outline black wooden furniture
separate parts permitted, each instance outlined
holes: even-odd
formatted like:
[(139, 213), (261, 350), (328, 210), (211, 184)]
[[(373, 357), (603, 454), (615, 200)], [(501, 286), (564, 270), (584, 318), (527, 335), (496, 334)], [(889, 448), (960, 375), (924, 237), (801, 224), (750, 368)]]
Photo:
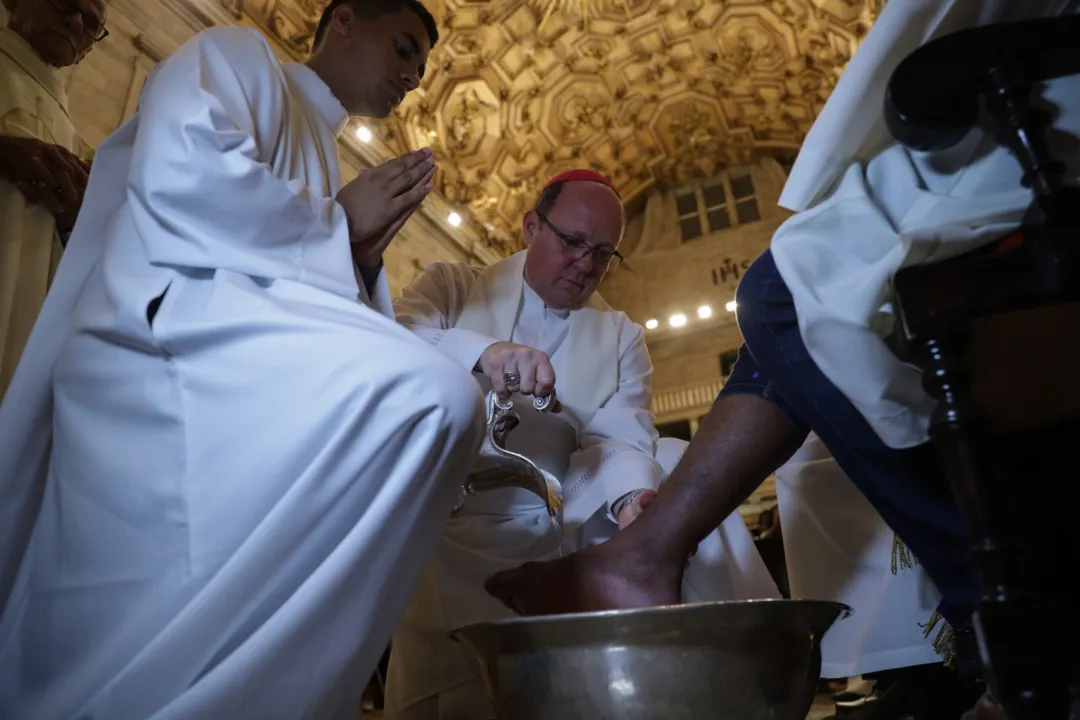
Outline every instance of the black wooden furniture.
[(973, 625), (985, 677), (1012, 720), (1062, 720), (1080, 717), (1080, 633), (1078, 627), (1079, 592), (1072, 589), (1077, 566), (1080, 489), (1080, 191), (1067, 180), (1065, 166), (1047, 151), (1053, 115), (1036, 108), (1041, 82), (1080, 73), (1080, 16), (1065, 17), (972, 29), (928, 43), (906, 59), (890, 79), (885, 116), (893, 136), (912, 149), (935, 152), (955, 145), (976, 125), (991, 129), (1019, 162), (1034, 199), (1020, 231), (991, 246), (945, 262), (905, 269), (894, 278), (895, 302), (907, 350), (924, 372), (924, 386), (939, 403), (930, 428), (967, 528), (983, 591)]

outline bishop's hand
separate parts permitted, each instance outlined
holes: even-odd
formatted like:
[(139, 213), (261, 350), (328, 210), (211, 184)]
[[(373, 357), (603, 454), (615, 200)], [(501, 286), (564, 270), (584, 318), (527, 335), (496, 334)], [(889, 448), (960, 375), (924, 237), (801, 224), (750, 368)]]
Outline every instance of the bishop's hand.
[(347, 213), (354, 260), (361, 266), (368, 268), (378, 267), (387, 246), (406, 221), (433, 188), (429, 183), (435, 172), (434, 158), (429, 148), (399, 156), (374, 168), (363, 170), (340, 190), (336, 199)]
[(555, 387), (555, 373), (549, 358), (544, 352), (527, 346), (506, 342), (496, 342), (485, 349), (476, 365), (477, 369), (489, 378), (496, 393), (502, 397), (507, 397), (514, 392), (541, 397), (551, 394)]
[(645, 489), (639, 492), (634, 493), (632, 498), (621, 506), (616, 514), (616, 520), (621, 531), (634, 522), (646, 507), (655, 499), (657, 495), (655, 491), (650, 489)]

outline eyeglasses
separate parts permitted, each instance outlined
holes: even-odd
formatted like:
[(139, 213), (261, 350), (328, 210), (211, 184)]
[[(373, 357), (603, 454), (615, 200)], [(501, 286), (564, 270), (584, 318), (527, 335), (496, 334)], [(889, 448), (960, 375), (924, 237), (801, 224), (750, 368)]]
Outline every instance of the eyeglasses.
[(612, 270), (618, 267), (623, 257), (618, 251), (608, 246), (595, 246), (587, 242), (572, 236), (560, 230), (552, 223), (545, 214), (534, 210), (543, 223), (560, 239), (566, 252), (572, 255), (577, 259), (582, 259), (590, 255), (594, 257), (599, 266)]
[(85, 12), (80, 8), (77, 0), (49, 0), (49, 3), (64, 17), (68, 17), (75, 13), (79, 13), (84, 27), (91, 36), (95, 42), (100, 42), (109, 35), (109, 32), (99, 18), (91, 13)]

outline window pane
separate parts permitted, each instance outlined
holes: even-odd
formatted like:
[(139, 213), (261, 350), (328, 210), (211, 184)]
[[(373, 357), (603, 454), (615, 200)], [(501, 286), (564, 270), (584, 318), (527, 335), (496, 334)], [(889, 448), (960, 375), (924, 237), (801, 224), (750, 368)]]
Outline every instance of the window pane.
[(732, 191), (736, 200), (752, 197), (755, 193), (751, 176), (747, 175), (740, 177), (735, 177), (731, 178)]
[(694, 239), (702, 235), (702, 229), (700, 219), (695, 215), (690, 217), (682, 219), (680, 223), (681, 234), (684, 241)]
[(716, 231), (728, 228), (731, 226), (729, 214), (726, 207), (722, 207), (708, 212), (708, 218), (709, 226), (711, 231)]
[(682, 216), (693, 214), (697, 212), (697, 202), (695, 194), (692, 191), (688, 193), (676, 195), (678, 214)]
[(717, 206), (725, 205), (727, 200), (723, 183), (722, 182), (709, 186), (705, 186), (703, 189), (705, 204), (709, 210)]
[(760, 219), (759, 210), (755, 199), (751, 198), (737, 203), (736, 207), (738, 218), (738, 223), (743, 224), (753, 222)]

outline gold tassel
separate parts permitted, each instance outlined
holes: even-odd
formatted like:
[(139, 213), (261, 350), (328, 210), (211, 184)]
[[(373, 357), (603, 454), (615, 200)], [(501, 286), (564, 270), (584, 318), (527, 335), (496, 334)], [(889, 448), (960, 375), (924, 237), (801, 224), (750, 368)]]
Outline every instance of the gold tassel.
[(956, 667), (956, 656), (953, 648), (954, 630), (951, 625), (939, 612), (935, 611), (926, 625), (919, 625), (923, 630), (924, 638), (929, 638), (935, 628), (939, 626), (937, 635), (932, 643), (933, 651), (942, 657), (945, 667), (952, 669)]
[(897, 575), (900, 569), (912, 569), (919, 564), (918, 559), (909, 551), (904, 543), (894, 534), (891, 562), (891, 574)]

